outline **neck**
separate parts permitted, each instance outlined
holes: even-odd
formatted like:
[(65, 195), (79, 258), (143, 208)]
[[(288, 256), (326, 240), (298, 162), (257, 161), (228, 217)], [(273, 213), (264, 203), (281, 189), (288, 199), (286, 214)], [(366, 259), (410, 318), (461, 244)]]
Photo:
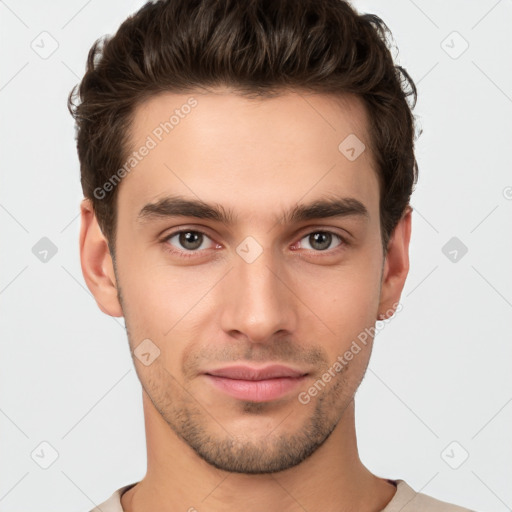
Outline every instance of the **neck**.
[(373, 512), (383, 510), (397, 489), (391, 483), (372, 474), (361, 462), (358, 454), (355, 428), (354, 401), (350, 402), (337, 426), (327, 440), (309, 457), (297, 466), (277, 473), (257, 475), (231, 473), (217, 469), (204, 461), (180, 438), (172, 430), (159, 414), (145, 393), (143, 393), (148, 459), (147, 473), (141, 481), (121, 497), (124, 512), (139, 512), (152, 509), (164, 512), (172, 510), (222, 512), (240, 511), (291, 512), (309, 510), (335, 511), (340, 512), (354, 510)]

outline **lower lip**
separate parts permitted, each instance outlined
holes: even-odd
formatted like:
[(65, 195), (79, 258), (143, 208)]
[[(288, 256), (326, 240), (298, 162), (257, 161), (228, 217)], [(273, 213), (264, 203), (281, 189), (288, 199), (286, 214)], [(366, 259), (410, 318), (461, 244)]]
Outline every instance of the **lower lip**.
[(234, 379), (210, 375), (206, 375), (211, 383), (218, 389), (233, 397), (238, 399), (259, 402), (271, 401), (280, 398), (299, 386), (305, 380), (306, 376), (298, 377), (282, 377), (255, 381)]

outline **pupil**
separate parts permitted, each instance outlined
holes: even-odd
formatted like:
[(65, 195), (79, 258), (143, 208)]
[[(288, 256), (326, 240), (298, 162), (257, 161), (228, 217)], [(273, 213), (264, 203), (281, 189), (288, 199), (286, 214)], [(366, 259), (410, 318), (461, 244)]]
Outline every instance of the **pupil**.
[(332, 237), (331, 233), (319, 232), (310, 236), (310, 243), (313, 248), (320, 250), (324, 250), (328, 248), (331, 242)]
[(179, 238), (180, 244), (184, 247), (188, 249), (196, 249), (200, 246), (202, 241), (200, 233), (190, 232), (181, 233)]

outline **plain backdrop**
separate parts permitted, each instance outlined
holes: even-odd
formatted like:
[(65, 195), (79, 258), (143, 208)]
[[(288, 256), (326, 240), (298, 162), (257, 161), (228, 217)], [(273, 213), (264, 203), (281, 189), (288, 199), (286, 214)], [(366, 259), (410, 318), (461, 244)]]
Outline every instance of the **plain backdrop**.
[[(410, 272), (402, 298), (403, 310), (378, 333), (370, 366), (356, 398), (358, 441), (362, 461), (379, 476), (404, 479), (418, 491), (480, 511), (503, 512), (512, 508), (512, 381), (510, 369), (512, 358), (512, 152), (512, 1), (353, 0), (358, 11), (376, 13), (389, 25), (398, 48), (397, 62), (406, 68), (418, 86), (417, 120), (423, 132), (416, 144), (420, 178), (412, 199), (414, 209)], [(62, 0), (49, 2), (0, 0), (0, 167), (0, 330), (0, 511), (88, 511), (120, 487), (144, 477), (146, 458), (140, 386), (135, 373), (122, 320), (103, 315), (85, 286), (81, 273), (78, 250), (80, 185), (72, 119), (66, 108), (67, 95), (84, 73), (87, 52), (97, 37), (114, 32), (122, 21), (142, 5), (142, 0)]]

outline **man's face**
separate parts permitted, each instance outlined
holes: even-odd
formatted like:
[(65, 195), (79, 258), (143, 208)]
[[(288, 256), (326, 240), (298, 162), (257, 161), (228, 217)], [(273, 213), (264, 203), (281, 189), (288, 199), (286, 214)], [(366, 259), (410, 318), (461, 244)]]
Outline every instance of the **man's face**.
[[(154, 408), (175, 432), (206, 461), (224, 470), (251, 473), (278, 471), (298, 464), (317, 449), (336, 427), (362, 379), (370, 356), (371, 340), (323, 387), (299, 400), (348, 349), (364, 329), (373, 326), (378, 313), (383, 260), (379, 222), (379, 184), (369, 149), (350, 159), (337, 147), (352, 133), (368, 147), (367, 122), (362, 103), (350, 96), (343, 104), (329, 96), (288, 93), (272, 99), (246, 99), (225, 89), (213, 94), (161, 94), (138, 106), (133, 123), (132, 150), (137, 150), (151, 138), (157, 143), (119, 185), (116, 251), (116, 277), (132, 351), (144, 341), (142, 361), (134, 357), (138, 376)], [(320, 201), (345, 201), (345, 213), (331, 217), (321, 210), (312, 215), (292, 216), (293, 211)], [(188, 201), (199, 201), (225, 214), (227, 220), (190, 211), (182, 217), (183, 204), (172, 207), (172, 197)], [(192, 97), (198, 102), (192, 109), (185, 108), (169, 134), (155, 129)], [(292, 373), (275, 368), (275, 374), (257, 374), (257, 370), (278, 364), (293, 369)], [(236, 366), (251, 367), (256, 373), (231, 371)]]

